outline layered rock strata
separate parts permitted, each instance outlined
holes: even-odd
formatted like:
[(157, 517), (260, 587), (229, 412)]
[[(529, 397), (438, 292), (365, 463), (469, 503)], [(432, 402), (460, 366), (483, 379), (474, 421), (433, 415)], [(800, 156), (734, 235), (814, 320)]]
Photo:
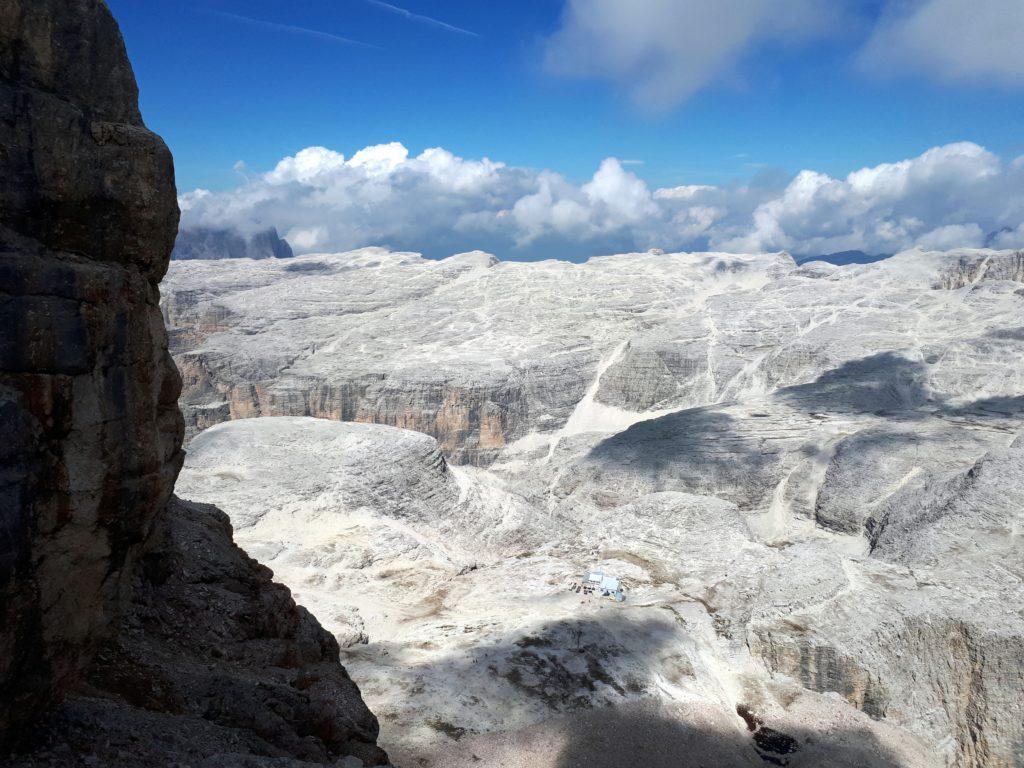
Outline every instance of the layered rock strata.
[(168, 353), (156, 289), (165, 269), (178, 218), (171, 156), (162, 141), (144, 127), (138, 111), (136, 86), (116, 24), (101, 2), (3, 2), (0, 6), (0, 278), (0, 407), (4, 422), (0, 589), (0, 731), (31, 717), (78, 674), (126, 593), (133, 558), (169, 497), (181, 462), (182, 420), (175, 403), (181, 382)]
[[(814, 384), (822, 375), (861, 377), (856, 402), (837, 403), (825, 379), (812, 391), (792, 389), (791, 396), (861, 411), (936, 406), (949, 408), (1016, 397), (1024, 387), (1014, 329), (1020, 329), (1021, 253), (1009, 251), (908, 252), (877, 263), (839, 267), (818, 261), (798, 266), (785, 254), (623, 254), (572, 265), (564, 262), (506, 263), (476, 252), (431, 262), (414, 254), (367, 249), (349, 253), (312, 255), (286, 260), (197, 261), (171, 264), (162, 307), (171, 333), (171, 348), (184, 377), (183, 407), (189, 437), (223, 420), (264, 416), (308, 416), (383, 424), (421, 431), (436, 438), (451, 462), (486, 466), (524, 436), (586, 431), (595, 423), (626, 425), (646, 414), (753, 398), (783, 388)], [(879, 376), (891, 365), (898, 377)]]

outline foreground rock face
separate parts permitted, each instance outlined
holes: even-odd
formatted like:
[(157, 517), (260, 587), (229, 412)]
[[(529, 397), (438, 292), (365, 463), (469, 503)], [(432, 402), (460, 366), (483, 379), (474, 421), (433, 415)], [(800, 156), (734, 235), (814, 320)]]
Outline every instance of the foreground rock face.
[(145, 128), (138, 111), (136, 85), (117, 26), (101, 0), (0, 0), (0, 363), (0, 748), (32, 749), (37, 738), (47, 738), (54, 750), (8, 758), (5, 763), (79, 765), (82, 754), (109, 765), (165, 765), (201, 759), (218, 766), (265, 758), (287, 765), (355, 756), (372, 765), (387, 761), (374, 744), (378, 725), (338, 661), (337, 644), (264, 570), (232, 544), (230, 526), (218, 510), (169, 501), (182, 458), (183, 421), (176, 404), (181, 381), (168, 353), (157, 286), (167, 266), (178, 220), (171, 156), (161, 140)]
[(0, 489), (0, 734), (29, 717), (78, 674), (125, 592), (133, 556), (168, 499), (181, 461), (182, 422), (175, 403), (181, 382), (167, 351), (156, 286), (165, 269), (178, 218), (170, 154), (160, 139), (145, 129), (138, 112), (136, 86), (116, 25), (102, 2), (0, 2), (0, 279), (0, 410), (3, 426), (3, 474)]
[(83, 759), (107, 766), (165, 765), (179, 763), (212, 767), (264, 760), (283, 766), (329, 763), (339, 756), (353, 755), (373, 766), (387, 761), (375, 744), (378, 725), (338, 660), (338, 644), (305, 609), (296, 606), (287, 589), (271, 581), (271, 574), (232, 543), (230, 523), (220, 510), (175, 499), (161, 518), (134, 570), (131, 601), (121, 618), (117, 634), (101, 646), (79, 694), (62, 703), (35, 737), (40, 744), (31, 756), (11, 758), (13, 765), (80, 766)]

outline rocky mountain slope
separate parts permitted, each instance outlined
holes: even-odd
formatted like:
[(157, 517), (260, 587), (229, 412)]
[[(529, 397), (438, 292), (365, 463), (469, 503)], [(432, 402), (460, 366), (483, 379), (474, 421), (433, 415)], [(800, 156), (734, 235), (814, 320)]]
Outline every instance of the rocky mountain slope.
[[(434, 262), (368, 248), (360, 252), (251, 263), (197, 262), (172, 268), (163, 308), (186, 383), (183, 399), (193, 437), (180, 484), (194, 498), (223, 506), (243, 546), (293, 588), (336, 635), (397, 759), (437, 766), (474, 765), (478, 758), (509, 765), (670, 765), (682, 749), (710, 765), (1018, 766), (1024, 737), (1023, 471), (1024, 441), (1024, 276), (1019, 252), (907, 253), (869, 265), (794, 264), (786, 255), (634, 254), (573, 263), (504, 264), (479, 253)], [(592, 567), (624, 577), (629, 599), (619, 605), (569, 590)], [(607, 730), (659, 734), (658, 741), (607, 740)]]
[(0, 702), (0, 749), (16, 748), (4, 765), (111, 765), (228, 764), (272, 760), (281, 765), (330, 762), (346, 756), (382, 764), (387, 758), (374, 744), (378, 725), (338, 660), (338, 646), (265, 570), (234, 546), (224, 514), (171, 498), (182, 457), (183, 422), (176, 404), (181, 381), (169, 355), (157, 291), (173, 246), (178, 219), (172, 160), (166, 146), (141, 122), (135, 80), (116, 24), (102, 0), (0, 0), (0, 384)]

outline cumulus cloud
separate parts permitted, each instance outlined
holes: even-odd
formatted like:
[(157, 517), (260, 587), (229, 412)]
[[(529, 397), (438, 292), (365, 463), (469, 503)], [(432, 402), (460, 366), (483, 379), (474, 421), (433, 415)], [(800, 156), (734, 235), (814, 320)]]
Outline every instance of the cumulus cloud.
[(609, 79), (620, 83), (640, 105), (653, 109), (663, 109), (680, 103), (729, 70), (746, 54), (764, 43), (794, 43), (819, 37), (835, 29), (843, 12), (843, 3), (833, 0), (653, 0), (640, 3), (628, 3), (617, 0), (567, 0), (559, 28), (546, 43), (545, 64), (552, 73), (570, 76)]
[(976, 144), (964, 142), (933, 148), (914, 158), (857, 170), (841, 180), (813, 171), (801, 171), (779, 195), (758, 205), (752, 213), (752, 227), (719, 242), (725, 249), (750, 250), (788, 249), (800, 253), (825, 253), (856, 249), (874, 253), (895, 251), (914, 245), (929, 247), (981, 246), (987, 233), (1024, 218), (1024, 200), (1020, 185), (1024, 179), (1019, 162), (1005, 166), (999, 158)]
[(590, 181), (578, 187), (569, 183), (558, 174), (547, 172), (540, 174), (537, 179), (538, 191), (518, 199), (512, 208), (512, 216), (519, 229), (517, 240), (519, 245), (528, 244), (540, 237), (550, 234), (572, 237), (576, 239), (590, 239), (625, 230), (642, 228), (661, 214), (646, 183), (625, 169), (617, 158), (604, 159)]
[(860, 62), (865, 68), (885, 72), (918, 71), (947, 80), (987, 81), (993, 79), (1010, 84), (1024, 84), (1024, 3), (1019, 0), (986, 0), (979, 2), (964, 0), (917, 0), (913, 2), (890, 3), (860, 55)]
[(913, 158), (856, 170), (841, 179), (807, 169), (788, 179), (755, 180), (726, 186), (686, 185), (655, 189), (613, 157), (603, 161), (590, 179), (578, 184), (553, 171), (516, 168), (488, 159), (464, 159), (438, 147), (413, 156), (399, 142), (367, 147), (350, 156), (322, 147), (311, 147), (284, 159), (266, 174), (250, 176), (242, 186), (223, 192), (196, 190), (181, 196), (182, 228), (231, 228), (246, 236), (275, 226), (297, 253), (381, 245), (439, 256), (480, 247), (508, 258), (577, 258), (595, 254), (646, 249), (755, 251), (784, 249), (799, 255), (818, 255), (847, 250), (889, 254), (915, 245), (927, 248), (970, 246), (1024, 247), (1024, 157), (1008, 162), (974, 143), (963, 142), (933, 148)]

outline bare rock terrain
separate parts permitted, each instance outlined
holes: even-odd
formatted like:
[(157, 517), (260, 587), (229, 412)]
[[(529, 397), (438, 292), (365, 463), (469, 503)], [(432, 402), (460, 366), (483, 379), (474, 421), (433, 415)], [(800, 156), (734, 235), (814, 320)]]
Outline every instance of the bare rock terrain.
[[(1024, 428), (1024, 292), (1015, 251), (910, 252), (869, 265), (794, 264), (786, 255), (633, 254), (572, 263), (505, 264), (475, 253), (437, 262), (371, 249), (256, 263), (194, 262), (173, 267), (163, 308), (186, 379), (183, 406), (194, 434), (179, 485), (185, 495), (225, 508), (244, 548), (274, 571), (340, 640), (347, 666), (382, 723), (382, 740), (400, 765), (672, 765), (682, 751), (709, 765), (1018, 766), (1024, 758), (1024, 599), (1022, 543)], [(628, 598), (620, 604), (569, 589), (591, 567), (622, 577)]]
[(181, 382), (167, 351), (156, 286), (165, 270), (178, 219), (171, 156), (161, 140), (144, 127), (137, 106), (137, 89), (116, 24), (102, 3), (6, 2), (0, 3), (0, 213), (0, 408), (4, 423), (0, 558), (0, 734), (30, 719), (81, 670), (128, 586), (132, 557), (169, 498), (181, 460), (182, 421), (176, 404)]

